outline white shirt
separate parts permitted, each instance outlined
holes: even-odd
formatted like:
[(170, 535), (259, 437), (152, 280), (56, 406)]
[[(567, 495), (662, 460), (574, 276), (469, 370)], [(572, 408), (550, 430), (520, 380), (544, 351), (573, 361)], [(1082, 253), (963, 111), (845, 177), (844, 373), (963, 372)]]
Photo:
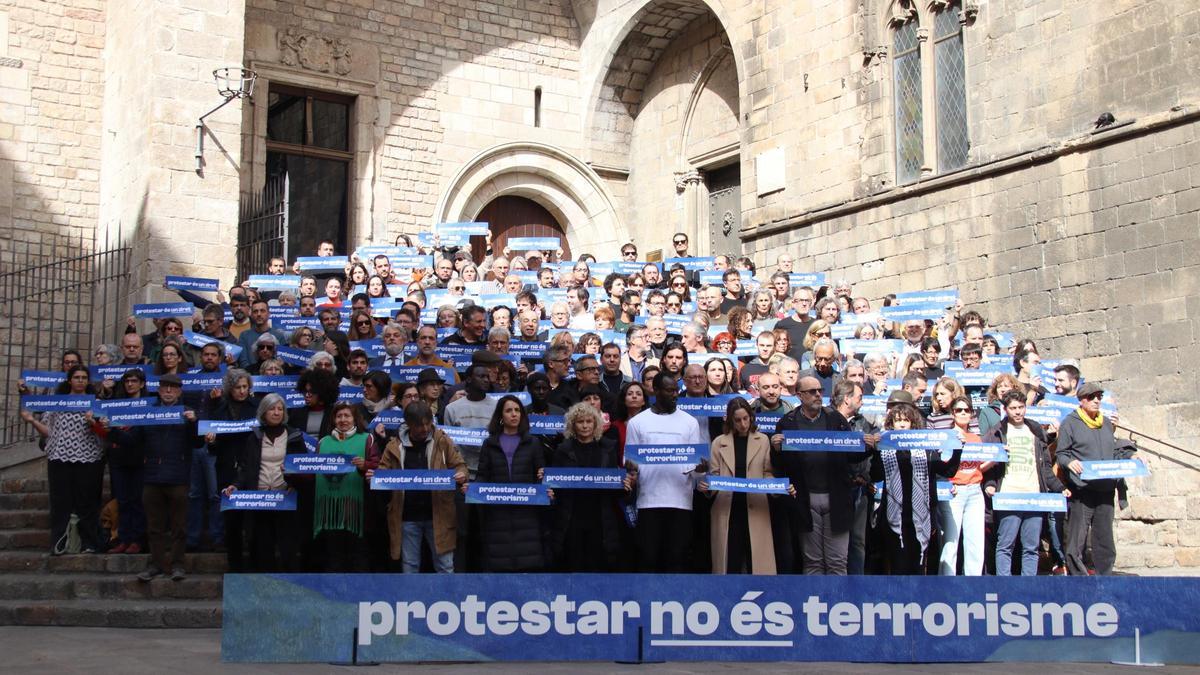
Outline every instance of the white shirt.
[[(638, 508), (671, 508), (691, 510), (693, 493), (696, 482), (703, 477), (699, 473), (685, 473), (694, 467), (685, 465), (673, 464), (669, 465), (639, 465), (638, 480)], [(626, 436), (626, 445), (654, 445), (703, 443), (700, 427), (695, 417), (678, 409), (672, 414), (656, 414), (650, 409), (629, 419)]]

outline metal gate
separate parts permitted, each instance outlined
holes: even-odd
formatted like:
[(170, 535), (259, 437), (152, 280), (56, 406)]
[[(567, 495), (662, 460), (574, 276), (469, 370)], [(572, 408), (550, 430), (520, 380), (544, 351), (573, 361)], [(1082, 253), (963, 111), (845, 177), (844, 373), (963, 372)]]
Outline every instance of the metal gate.
[(709, 195), (709, 230), (711, 255), (725, 254), (741, 256), (742, 246), (739, 233), (740, 225), (740, 164), (735, 164), (704, 172)]
[(269, 180), (261, 192), (245, 198), (240, 207), (237, 252), (238, 280), (243, 280), (252, 274), (265, 274), (271, 257), (280, 257), (288, 261), (288, 228), (289, 184), (288, 175), (284, 173), (274, 179)]
[(119, 226), (115, 233), (106, 230), (103, 241), (97, 241), (97, 234), (45, 233), (30, 241), (0, 240), (0, 415), (0, 448), (31, 438), (32, 428), (20, 420), (16, 384), (23, 370), (59, 370), (63, 351), (70, 349), (78, 350), (85, 365), (92, 362), (92, 349), (102, 343), (118, 343), (128, 314), (130, 248), (124, 244)]

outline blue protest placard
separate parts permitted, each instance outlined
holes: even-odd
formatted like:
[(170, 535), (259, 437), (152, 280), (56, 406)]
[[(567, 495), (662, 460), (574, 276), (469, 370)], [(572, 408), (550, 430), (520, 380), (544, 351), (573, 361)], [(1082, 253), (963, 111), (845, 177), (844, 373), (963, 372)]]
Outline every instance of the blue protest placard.
[(786, 430), (782, 432), (783, 438), (783, 450), (788, 451), (811, 452), (815, 451), (838, 452), (864, 452), (864, 436), (863, 432), (843, 431), (826, 431)]
[(377, 425), (381, 425), (388, 429), (398, 429), (404, 423), (403, 410), (396, 408), (389, 408), (379, 412), (372, 420), (368, 427), (374, 428)]
[(452, 223), (440, 223), (435, 226), (436, 232), (442, 235), (486, 236), (489, 232), (489, 224), (486, 222), (454, 222)]
[(940, 502), (953, 500), (954, 486), (948, 481), (942, 481), (938, 480), (936, 484), (936, 499)]
[(700, 271), (710, 269), (715, 266), (715, 257), (690, 257), (686, 258), (671, 258), (664, 261), (663, 264), (664, 269), (670, 270), (674, 265), (679, 264), (686, 270), (691, 271)]
[(298, 384), (299, 377), (294, 375), (254, 375), (252, 378), (252, 391), (256, 393), (261, 393), (274, 392), (278, 393), (294, 391)]
[(1126, 459), (1128, 460), (1082, 461), (1083, 470), (1079, 478), (1087, 480), (1118, 479), (1122, 478), (1143, 477), (1150, 475), (1148, 468), (1142, 461), (1138, 460)]
[(557, 237), (512, 237), (507, 240), (506, 247), (513, 251), (528, 251), (532, 250), (549, 251), (556, 251), (560, 246), (560, 239)]
[(501, 483), (487, 483), (471, 482), (468, 487), (466, 502), (470, 504), (487, 505), (505, 505), (509, 506), (524, 505), (528, 506), (539, 505), (549, 505), (550, 501), (546, 486), (541, 484)]
[(474, 352), (485, 348), (487, 345), (479, 344), (475, 345), (461, 344), (440, 344), (437, 349), (437, 355), (444, 360), (451, 361), (456, 361), (463, 360), (465, 363), (470, 361)]
[(195, 292), (214, 292), (219, 290), (219, 280), (214, 278), (201, 278), (184, 276), (168, 275), (165, 278), (164, 287), (173, 290), (181, 290)]
[(26, 386), (37, 387), (56, 387), (66, 380), (66, 372), (58, 371), (23, 370), (21, 372), (21, 379)]
[(961, 461), (990, 462), (1006, 463), (1008, 460), (1008, 455), (1003, 444), (995, 443), (964, 443), (961, 457)]
[(498, 400), (506, 396), (514, 396), (522, 405), (527, 406), (531, 405), (532, 401), (530, 394), (526, 391), (519, 392), (492, 392), (487, 394), (487, 397)]
[(1059, 493), (1014, 493), (998, 492), (992, 496), (992, 511), (1045, 512), (1067, 512), (1067, 505), (1065, 496)]
[(272, 326), (282, 331), (289, 332), (297, 330), (301, 328), (308, 328), (318, 331), (322, 329), (320, 322), (319, 317), (292, 316), (272, 318)]
[(309, 257), (297, 257), (295, 261), (299, 270), (306, 272), (343, 272), (349, 263), (349, 256), (311, 256)]
[(202, 372), (186, 373), (180, 376), (182, 384), (182, 390), (190, 392), (197, 391), (205, 391), (215, 389), (221, 390), (224, 378), (224, 372), (219, 371), (211, 372)]
[(894, 353), (901, 354), (904, 350), (904, 341), (892, 339), (875, 339), (871, 340), (847, 338), (837, 340), (841, 351), (846, 354), (872, 354)]
[(1043, 425), (1059, 424), (1068, 413), (1060, 409), (1054, 407), (1038, 405), (1040, 406), (1026, 407), (1025, 418), (1033, 422)]
[(699, 272), (698, 279), (701, 285), (710, 285), (721, 286), (723, 283), (723, 277), (726, 270), (710, 270), (706, 269)]
[(470, 245), (469, 236), (458, 234), (449, 234), (441, 235), (427, 231), (418, 233), (417, 238), (417, 242), (420, 246), (425, 248), (442, 247), (462, 247)]
[(259, 290), (294, 290), (298, 288), (301, 282), (301, 277), (297, 275), (268, 275), (250, 275), (248, 281), (250, 286)]
[(306, 450), (307, 454), (314, 454), (318, 452), (319, 448), (319, 441), (313, 436), (305, 432), (301, 432), (301, 438)]
[(427, 368), (433, 368), (444, 381), (449, 382), (454, 382), (454, 373), (452, 369), (446, 367), (436, 366), (393, 366), (385, 368), (393, 382), (415, 382), (421, 372)]
[(368, 269), (372, 268), (371, 263), (375, 256), (382, 255), (391, 258), (400, 256), (417, 254), (419, 250), (415, 247), (407, 247), (388, 245), (366, 245), (356, 248), (355, 255), (359, 260), (367, 264)]
[(438, 427), (453, 441), (459, 446), (477, 447), (481, 446), (484, 440), (488, 437), (489, 433), (486, 428), (472, 428), (443, 425)]
[(87, 412), (91, 410), (95, 397), (90, 395), (25, 395), (20, 397), (20, 404), (22, 409), (32, 412)]
[(939, 320), (945, 313), (945, 306), (937, 303), (911, 303), (904, 305), (894, 305), (880, 308), (880, 314), (883, 319), (895, 322), (903, 322), (917, 320)]
[(259, 426), (258, 420), (255, 417), (241, 420), (199, 420), (197, 424), (198, 435), (204, 436), (210, 433), (217, 435), (248, 432)]
[(150, 407), (157, 404), (157, 400), (154, 397), (145, 396), (136, 398), (112, 399), (106, 400), (96, 399), (91, 408), (94, 417), (101, 418), (108, 418), (115, 413), (133, 409)]
[(760, 494), (788, 494), (788, 488), (790, 484), (790, 480), (786, 478), (744, 478), (709, 475), (706, 479), (709, 490), (718, 491)]
[(863, 397), (863, 402), (859, 409), (859, 415), (868, 418), (872, 418), (886, 413), (886, 407), (887, 395), (871, 395)]
[(215, 343), (223, 349), (222, 353), (232, 355), (235, 359), (240, 356), (243, 350), (241, 346), (221, 340), (199, 333), (189, 330), (185, 330), (183, 335), (186, 343), (195, 347), (201, 348), (210, 343)]
[(755, 340), (743, 339), (738, 341), (733, 353), (734, 356), (742, 358), (752, 358), (758, 356), (758, 350)]
[(286, 364), (303, 367), (307, 367), (310, 359), (317, 352), (288, 346), (280, 345), (276, 347), (276, 356)]
[(715, 396), (702, 398), (680, 397), (677, 401), (677, 408), (697, 418), (725, 417), (727, 406), (732, 399), (741, 397), (735, 394), (723, 394)]
[(784, 413), (776, 412), (759, 412), (754, 416), (758, 427), (758, 431), (769, 436), (774, 434), (779, 421), (782, 417)]
[(528, 417), (530, 426), (530, 433), (536, 435), (552, 435), (563, 433), (565, 429), (565, 418), (561, 415), (531, 415)]
[(545, 342), (530, 342), (515, 340), (509, 344), (509, 353), (523, 359), (540, 359), (549, 345)]
[(285, 456), (284, 467), (284, 473), (297, 474), (329, 475), (354, 473), (358, 470), (352, 463), (352, 456), (343, 454), (290, 454)]
[(133, 315), (139, 318), (152, 319), (159, 319), (171, 317), (191, 317), (196, 308), (192, 304), (184, 302), (176, 303), (146, 303), (133, 305)]
[[(228, 574), (224, 576), (221, 657), (225, 662), (358, 662), (653, 661), (960, 663), (965, 662), (1109, 662), (1134, 659), (1135, 642), (1143, 661), (1200, 664), (1200, 600), (1192, 577), (1107, 577), (1103, 579), (1042, 577), (812, 576), (799, 583), (792, 576), (645, 574), (484, 574), (444, 575), (388, 574)], [(960, 672), (971, 668), (947, 665), (939, 670)], [(534, 670), (537, 666), (519, 665), (506, 670)], [(793, 666), (790, 670), (825, 670)], [(897, 670), (892, 664), (874, 670)], [(1047, 673), (1055, 667), (1034, 666)]]
[(239, 490), (227, 495), (222, 493), (220, 510), (279, 511), (295, 511), (297, 507), (297, 493), (293, 491), (245, 490)]
[(955, 305), (959, 298), (958, 288), (941, 289), (901, 292), (895, 294), (895, 304), (908, 305), (924, 303), (939, 305), (944, 308)]
[(370, 486), (374, 490), (408, 490), (431, 491), (448, 491), (456, 489), (455, 471), (451, 469), (437, 470), (426, 470), (376, 469), (373, 475)]
[(793, 289), (797, 287), (809, 287), (815, 289), (826, 285), (825, 279), (826, 277), (825, 273), (789, 273), (789, 284)]
[(179, 424), (183, 423), (184, 406), (147, 406), (110, 413), (107, 418), (110, 425), (115, 427), (128, 426), (155, 426)]
[(963, 445), (956, 431), (950, 430), (926, 430), (890, 430), (882, 432), (878, 446), (880, 450), (888, 449), (899, 451), (926, 451), (939, 452), (946, 456)]
[(284, 390), (275, 392), (282, 396), (284, 399), (286, 409), (293, 409), (305, 407), (305, 396), (302, 392)]
[(696, 465), (700, 459), (709, 457), (710, 447), (706, 444), (627, 444), (625, 450), (626, 457), (631, 459), (640, 464), (654, 465), (667, 464), (677, 464)]
[(623, 482), (627, 473), (621, 468), (602, 468), (580, 467), (569, 468), (561, 467), (546, 467), (544, 471), (542, 484), (549, 488), (556, 489), (624, 489)]
[(363, 401), (364, 392), (364, 388), (360, 386), (344, 385), (339, 387), (337, 402), (359, 403)]

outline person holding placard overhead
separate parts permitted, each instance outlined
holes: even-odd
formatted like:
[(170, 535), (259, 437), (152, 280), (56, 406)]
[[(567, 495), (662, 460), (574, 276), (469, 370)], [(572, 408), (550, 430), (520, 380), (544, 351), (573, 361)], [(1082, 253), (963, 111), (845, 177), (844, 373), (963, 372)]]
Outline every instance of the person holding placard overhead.
[(1056, 461), (1061, 468), (1068, 470), (1067, 479), (1073, 493), (1069, 506), (1065, 550), (1069, 574), (1087, 576), (1088, 569), (1084, 561), (1084, 551), (1090, 535), (1093, 562), (1097, 575), (1111, 575), (1115, 563), (1116, 553), (1113, 533), (1114, 501), (1119, 479), (1082, 479), (1084, 461), (1137, 459), (1136, 447), (1129, 444), (1117, 445), (1111, 420), (1102, 414), (1100, 409), (1104, 391), (1097, 383), (1086, 383), (1076, 391), (1080, 406), (1064, 418), (1059, 426)]
[[(636, 535), (640, 572), (686, 572), (689, 566), (686, 556), (691, 544), (693, 495), (696, 484), (704, 475), (679, 464), (642, 464), (629, 480), (637, 486), (637, 526)], [(634, 445), (676, 445), (702, 443), (700, 427), (695, 417), (677, 409), (678, 387), (675, 375), (664, 371), (655, 375), (653, 382), (655, 401), (650, 409), (628, 420), (626, 435), (627, 448)]]
[[(528, 417), (524, 407), (516, 396), (506, 395), (498, 401), (488, 429), (489, 435), (482, 444), (476, 480), (483, 483), (536, 483), (541, 481), (545, 459), (541, 444), (530, 434)], [(535, 506), (524, 505), (510, 506), (491, 505), (481, 508), (484, 570), (490, 572), (542, 572), (546, 565), (542, 538), (541, 515)]]
[[(600, 573), (621, 571), (623, 531), (625, 527), (618, 498), (621, 491), (601, 489), (564, 489), (556, 492), (556, 504), (551, 541), (556, 570), (564, 572), (589, 572)], [(622, 468), (619, 451), (615, 440), (602, 434), (604, 420), (599, 410), (590, 403), (582, 402), (570, 407), (565, 416), (564, 440), (554, 449), (551, 466), (568, 468)]]
[[(1002, 400), (1006, 413), (1005, 418), (984, 436), (984, 442), (1004, 444), (1008, 455), (1008, 462), (995, 464), (988, 473), (984, 485), (984, 492), (991, 497), (999, 492), (1023, 493), (1059, 492), (1070, 498), (1071, 492), (1053, 472), (1045, 433), (1040, 425), (1026, 418), (1026, 398), (1023, 392), (1014, 390), (1005, 394)], [(1029, 511), (994, 511), (993, 517), (996, 533), (995, 563), (997, 576), (1011, 576), (1013, 550), (1019, 543), (1021, 550), (1020, 575), (1025, 576), (1037, 576), (1038, 554), (1044, 513)]]
[[(712, 573), (774, 575), (776, 570), (768, 495), (724, 491), (709, 493), (707, 481), (701, 481), (699, 488), (714, 499), (711, 516)], [(708, 475), (742, 478), (774, 478), (768, 436), (759, 432), (752, 409), (745, 399), (735, 398), (728, 403), (725, 418), (724, 433), (716, 438), (712, 444)], [(789, 485), (789, 491), (794, 498), (796, 488)]]

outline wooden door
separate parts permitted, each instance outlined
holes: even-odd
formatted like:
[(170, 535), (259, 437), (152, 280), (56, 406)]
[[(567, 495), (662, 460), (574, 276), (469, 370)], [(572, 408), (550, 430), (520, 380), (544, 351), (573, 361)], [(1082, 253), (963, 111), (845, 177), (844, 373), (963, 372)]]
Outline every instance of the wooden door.
[[(571, 260), (571, 251), (564, 230), (553, 214), (532, 199), (516, 196), (503, 196), (495, 199), (487, 204), (476, 217), (476, 221), (487, 222), (492, 233), (494, 250), (499, 255), (510, 237), (556, 237), (560, 239), (563, 252), (563, 260)], [(472, 238), (473, 255), (477, 261), (484, 257), (484, 241), (479, 238)]]
[(740, 165), (735, 163), (730, 165), (706, 172), (705, 177), (709, 195), (709, 221), (710, 255), (726, 254), (740, 257), (742, 249), (739, 231), (740, 227)]

